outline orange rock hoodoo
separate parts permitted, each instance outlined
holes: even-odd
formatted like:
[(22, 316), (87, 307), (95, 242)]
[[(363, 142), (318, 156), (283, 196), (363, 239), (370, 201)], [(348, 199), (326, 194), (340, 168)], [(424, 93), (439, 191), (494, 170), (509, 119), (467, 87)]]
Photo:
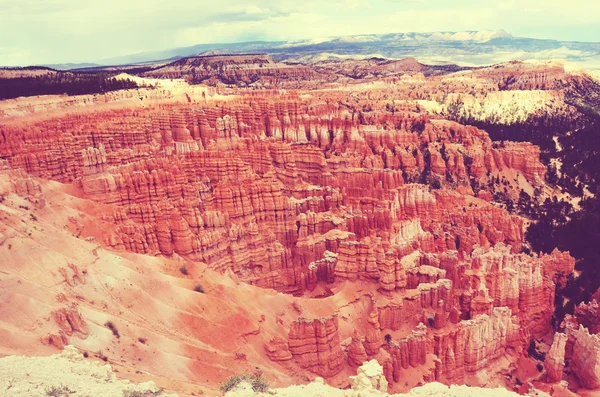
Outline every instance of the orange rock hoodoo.
[[(504, 176), (519, 177), (535, 188), (543, 184), (545, 168), (539, 160), (539, 149), (527, 143), (493, 143), (484, 130), (407, 111), (384, 111), (377, 100), (373, 111), (361, 111), (343, 102), (353, 98), (346, 93), (333, 102), (327, 92), (308, 95), (270, 91), (264, 94), (238, 95), (229, 99), (77, 114), (26, 124), (0, 125), (0, 155), (12, 169), (23, 169), (23, 178), (17, 182), (19, 191), (36, 194), (32, 176), (73, 184), (81, 196), (106, 205), (102, 244), (111, 249), (151, 255), (180, 256), (221, 271), (231, 271), (243, 282), (299, 296), (326, 298), (334, 293), (347, 294), (354, 284), (360, 285), (355, 301), (361, 308), (348, 315), (342, 307), (325, 314), (281, 323), (279, 334), (266, 337), (264, 355), (282, 368), (292, 364), (329, 378), (376, 357), (389, 382), (403, 382), (416, 367), (421, 375), (415, 382), (432, 380), (460, 384), (514, 347), (521, 351), (533, 336), (540, 337), (549, 330), (556, 284), (573, 270), (574, 258), (556, 251), (550, 255), (538, 256), (523, 253), (525, 220), (476, 196)], [(564, 339), (556, 338), (546, 368), (550, 379), (559, 381), (564, 364)], [(54, 314), (62, 333), (88, 333), (76, 311), (64, 310)], [(582, 334), (574, 345), (574, 354), (596, 342)], [(589, 385), (595, 387), (599, 380), (590, 375)], [(576, 360), (575, 367), (586, 371)]]

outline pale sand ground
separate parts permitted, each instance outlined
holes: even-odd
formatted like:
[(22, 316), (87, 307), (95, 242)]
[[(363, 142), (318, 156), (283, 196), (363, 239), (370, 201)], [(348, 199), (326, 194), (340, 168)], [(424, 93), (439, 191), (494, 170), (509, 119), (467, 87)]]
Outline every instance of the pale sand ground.
[[(50, 356), (40, 357), (9, 356), (0, 359), (0, 396), (13, 397), (30, 397), (47, 396), (52, 387), (67, 387), (72, 393), (65, 394), (74, 397), (111, 397), (122, 396), (128, 391), (137, 391), (151, 395), (159, 390), (152, 381), (135, 385), (126, 380), (117, 380), (110, 365), (95, 361), (86, 360), (82, 354), (75, 348), (68, 345), (62, 353)], [(160, 393), (162, 397), (176, 396)]]
[[(41, 357), (9, 356), (0, 359), (0, 396), (13, 397), (36, 397), (47, 396), (50, 387), (67, 387), (71, 392), (65, 395), (75, 397), (111, 397), (126, 396), (128, 391), (138, 391), (143, 396), (177, 397), (176, 395), (161, 393), (153, 382), (133, 384), (127, 380), (118, 380), (109, 364), (87, 360), (74, 346), (67, 346), (63, 352), (51, 356)], [(294, 386), (273, 390), (268, 393), (255, 393), (249, 384), (243, 383), (225, 395), (227, 397), (264, 397), (276, 395), (282, 397), (302, 397), (306, 396), (321, 397), (383, 397), (387, 396), (426, 397), (434, 396), (445, 397), (459, 396), (464, 397), (515, 397), (519, 394), (502, 389), (487, 389), (456, 386), (449, 387), (438, 383), (430, 383), (404, 394), (391, 395), (372, 389), (368, 386), (355, 390), (341, 390), (324, 384), (322, 379), (318, 379), (308, 385)], [(373, 361), (364, 365), (375, 363), (381, 369), (377, 363)], [(537, 392), (540, 397), (545, 394)]]

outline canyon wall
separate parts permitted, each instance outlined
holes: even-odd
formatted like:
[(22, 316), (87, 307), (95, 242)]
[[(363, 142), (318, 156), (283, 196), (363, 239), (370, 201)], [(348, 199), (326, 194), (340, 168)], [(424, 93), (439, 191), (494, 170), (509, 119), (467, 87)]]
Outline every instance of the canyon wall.
[[(220, 330), (242, 347), (233, 356), (306, 380), (310, 372), (334, 381), (370, 360), (378, 360), (389, 386), (398, 390), (433, 381), (460, 385), (484, 376), (500, 359), (513, 363), (523, 358), (530, 342), (551, 333), (556, 286), (564, 285), (576, 262), (569, 254), (557, 250), (547, 255), (529, 253), (524, 234), (529, 220), (509, 212), (498, 197), (516, 200), (522, 191), (549, 193), (539, 148), (527, 142), (493, 142), (484, 130), (447, 120), (417, 104), (389, 100), (398, 93), (417, 92), (401, 84), (387, 82), (383, 87), (330, 85), (327, 89), (241, 89), (237, 83), (251, 85), (258, 72), (262, 82), (311, 78), (313, 69), (280, 65), (267, 58), (253, 56), (233, 64), (218, 58), (193, 64), (202, 80), (222, 71), (216, 88), (189, 89), (177, 87), (178, 99), (86, 110), (82, 109), (0, 124), (0, 167), (18, 196), (42, 199), (41, 183), (67, 191), (78, 212), (89, 202), (98, 224), (85, 231), (73, 214), (64, 228), (78, 238), (82, 233), (103, 248), (126, 256), (136, 254), (184, 263), (172, 268), (172, 283), (201, 280), (205, 272), (217, 274), (225, 281), (213, 290), (230, 292), (242, 283), (251, 285), (255, 299), (286, 300), (276, 312), (247, 308), (243, 315), (228, 307), (228, 318), (221, 323), (219, 310), (201, 307), (192, 299), (175, 324), (194, 337), (221, 341), (197, 323), (219, 324)], [(560, 383), (568, 361), (585, 387), (596, 388), (600, 385), (595, 367), (598, 325), (575, 319), (571, 331), (555, 335), (544, 366), (548, 383)], [(51, 311), (55, 330), (42, 338), (44, 345), (62, 348), (76, 337), (84, 341), (92, 333), (81, 310), (66, 304)], [(560, 78), (558, 69), (541, 73), (524, 68), (514, 87), (551, 89)], [(506, 70), (494, 70), (485, 79), (473, 71), (469, 78), (482, 78), (476, 89), (498, 91)], [(432, 79), (425, 79), (418, 65), (408, 64), (416, 81), (423, 81), (423, 96), (434, 96)], [(80, 271), (61, 263), (63, 277), (68, 286), (83, 285)], [(155, 71), (156, 77), (181, 78), (186, 74), (173, 67)], [(199, 373), (202, 363), (185, 364), (191, 378)], [(597, 307), (578, 308), (586, 319)], [(252, 340), (253, 351), (240, 352), (246, 340)], [(454, 88), (468, 83), (459, 78), (448, 83)], [(204, 349), (182, 343), (182, 350)], [(238, 82), (222, 86), (223, 78)]]

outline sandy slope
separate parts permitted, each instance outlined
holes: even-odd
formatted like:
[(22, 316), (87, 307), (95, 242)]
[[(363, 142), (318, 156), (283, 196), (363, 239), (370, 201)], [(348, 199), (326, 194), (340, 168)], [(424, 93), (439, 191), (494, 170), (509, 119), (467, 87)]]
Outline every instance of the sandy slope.
[[(77, 198), (71, 187), (54, 182), (42, 181), (43, 196), (24, 198), (12, 193), (12, 181), (9, 175), (0, 173), (0, 195), (5, 198), (0, 204), (0, 356), (17, 354), (42, 355), (57, 353), (57, 348), (40, 342), (49, 335), (59, 335), (60, 328), (53, 314), (60, 309), (72, 309), (79, 313), (87, 328), (87, 335), (77, 331), (68, 337), (68, 342), (90, 355), (90, 360), (106, 356), (120, 376), (140, 382), (152, 379), (160, 386), (187, 395), (216, 389), (219, 383), (233, 373), (260, 367), (275, 385), (282, 386), (310, 380), (312, 376), (299, 368), (286, 368), (275, 366), (265, 357), (263, 344), (275, 335), (285, 336), (286, 327), (299, 316), (292, 304), (296, 301), (294, 297), (240, 283), (229, 276), (215, 273), (202, 264), (187, 263), (189, 275), (185, 276), (178, 270), (186, 261), (179, 257), (169, 258), (110, 252), (101, 247), (101, 231), (110, 226), (101, 220), (102, 214), (112, 211), (111, 207)], [(296, 307), (301, 307), (306, 318), (322, 316), (333, 311), (346, 294), (317, 300), (303, 299)], [(112, 322), (120, 334), (118, 339), (105, 325), (108, 321)], [(193, 290), (198, 283), (204, 286), (205, 294)], [(81, 276), (74, 277), (75, 267)]]

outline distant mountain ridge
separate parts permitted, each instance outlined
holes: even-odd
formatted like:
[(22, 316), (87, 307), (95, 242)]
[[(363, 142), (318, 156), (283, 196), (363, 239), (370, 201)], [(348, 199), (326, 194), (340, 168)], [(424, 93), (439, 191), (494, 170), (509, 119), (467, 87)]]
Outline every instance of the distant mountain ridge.
[(348, 58), (359, 59), (378, 57), (390, 59), (416, 58), (420, 61), (431, 64), (444, 64), (453, 63), (465, 66), (484, 66), (514, 60), (562, 60), (573, 63), (574, 67), (600, 71), (600, 42), (571, 42), (520, 37), (516, 37), (503, 30), (485, 30), (481, 31), (410, 33), (366, 34), (293, 41), (258, 41), (239, 43), (202, 44), (153, 52), (141, 53), (97, 62), (106, 65), (132, 64), (153, 61), (173, 60), (196, 55), (258, 53), (268, 54), (277, 62), (283, 61), (309, 63), (332, 59)]
[(484, 42), (494, 38), (513, 38), (511, 34), (503, 30), (498, 31), (474, 31), (454, 32), (404, 33), (352, 35), (295, 41), (259, 41), (232, 43), (224, 43), (202, 44), (159, 51), (146, 52), (120, 57), (116, 57), (99, 61), (98, 64), (126, 64), (171, 59), (191, 56), (213, 51), (246, 53), (255, 50), (262, 50), (268, 53), (272, 50), (274, 51), (287, 48), (308, 47), (329, 44), (365, 44), (371, 42), (408, 41), (412, 40), (421, 41), (475, 41)]
[[(484, 66), (514, 60), (561, 60), (570, 64), (571, 68), (586, 69), (600, 74), (600, 42), (578, 42), (516, 37), (503, 30), (484, 30), (479, 31), (372, 34), (365, 34), (294, 41), (258, 41), (235, 43), (220, 43), (204, 44), (135, 54), (97, 61), (93, 66), (125, 65), (168, 63), (182, 58), (200, 55), (243, 54), (262, 54), (269, 55), (277, 62), (292, 62), (311, 63), (331, 59), (366, 59), (374, 57), (392, 59), (416, 58), (421, 62), (429, 64), (457, 64), (463, 66)], [(62, 65), (45, 65), (60, 69), (73, 69), (72, 63)]]

